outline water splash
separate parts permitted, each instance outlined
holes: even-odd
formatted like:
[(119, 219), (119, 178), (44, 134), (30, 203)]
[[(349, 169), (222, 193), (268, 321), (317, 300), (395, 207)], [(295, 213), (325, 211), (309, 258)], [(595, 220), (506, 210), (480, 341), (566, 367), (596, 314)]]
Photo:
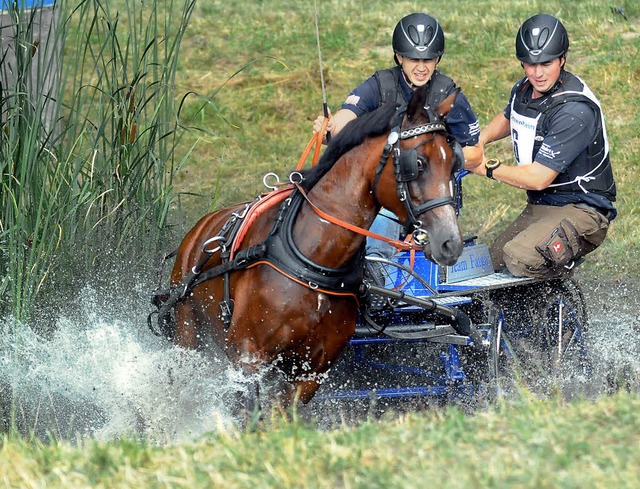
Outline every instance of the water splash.
[(633, 284), (617, 284), (598, 283), (583, 287), (591, 314), (590, 331), (591, 351), (601, 381), (604, 385), (605, 391), (613, 391), (621, 388), (631, 391), (640, 391), (640, 311), (637, 301), (639, 285)]
[[(135, 435), (154, 443), (173, 443), (196, 438), (206, 432), (236, 430), (242, 424), (233, 414), (239, 395), (245, 394), (258, 379), (247, 377), (229, 365), (220, 352), (204, 353), (180, 349), (154, 335), (147, 329), (146, 316), (149, 311), (148, 289), (135, 291), (127, 301), (111, 299), (113, 292), (85, 287), (72, 302), (68, 312), (55, 320), (54, 334), (47, 338), (34, 333), (30, 328), (7, 319), (0, 321), (0, 412), (7, 428), (11, 423), (22, 433), (34, 433), (41, 438), (73, 439), (86, 436), (104, 439)], [(591, 318), (592, 359), (599, 374), (599, 392), (613, 388), (640, 389), (640, 364), (637, 353), (640, 349), (639, 318), (635, 290), (621, 285), (606, 288), (583, 285)], [(353, 404), (328, 407), (334, 416), (341, 409), (352, 416)], [(324, 412), (312, 402), (308, 407), (312, 415), (321, 418)], [(363, 420), (369, 411), (369, 405), (363, 407)]]
[(238, 424), (230, 409), (237, 394), (245, 391), (250, 380), (230, 367), (222, 355), (208, 355), (175, 347), (148, 331), (146, 324), (147, 303), (138, 305), (121, 318), (113, 318), (112, 302), (101, 300), (94, 289), (86, 288), (78, 301), (83, 307), (74, 317), (60, 317), (51, 338), (46, 339), (26, 327), (7, 320), (0, 322), (0, 374), (2, 379), (0, 396), (5, 424), (11, 421), (22, 432), (33, 432), (42, 437), (71, 438), (82, 436), (110, 439), (135, 434), (153, 442), (163, 443), (196, 437), (204, 432), (234, 429)]

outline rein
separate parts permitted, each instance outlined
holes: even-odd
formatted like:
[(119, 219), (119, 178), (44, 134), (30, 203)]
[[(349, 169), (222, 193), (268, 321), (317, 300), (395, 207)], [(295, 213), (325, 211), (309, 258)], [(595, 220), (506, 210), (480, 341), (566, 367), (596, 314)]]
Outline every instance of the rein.
[[(402, 157), (408, 153), (415, 153), (419, 147), (431, 141), (431, 139), (422, 142), (409, 150), (400, 150), (399, 141), (408, 139), (424, 134), (440, 132), (446, 132), (446, 124), (439, 122), (432, 122), (402, 131), (397, 127), (392, 130), (388, 137), (387, 143), (383, 150), (375, 177), (373, 194), (377, 196), (377, 189), (381, 173), (387, 163), (389, 156), (393, 156), (394, 170), (398, 187), (398, 197), (404, 203), (408, 216), (407, 221), (403, 225), (411, 224), (414, 229), (414, 241), (410, 242), (391, 238), (375, 233), (337, 218), (325, 212), (313, 203), (298, 182), (292, 182), (297, 189), (318, 216), (331, 223), (358, 234), (379, 240), (388, 244), (399, 250), (413, 251), (424, 248), (424, 243), (427, 233), (422, 228), (422, 223), (415, 216), (444, 205), (456, 205), (453, 197), (442, 197), (430, 200), (417, 207), (412, 204), (407, 186), (407, 182), (417, 178), (417, 168), (415, 176), (409, 179), (403, 178)], [(313, 144), (318, 142), (314, 135), (296, 169), (300, 169), (307, 157)]]
[(295, 183), (296, 188), (315, 212), (319, 216), (327, 221), (358, 234), (373, 238), (387, 243), (395, 247), (396, 249), (412, 251), (418, 249), (422, 249), (423, 245), (416, 243), (407, 242), (387, 237), (370, 231), (364, 228), (359, 227), (328, 214), (319, 208), (311, 201), (306, 193), (298, 183)]

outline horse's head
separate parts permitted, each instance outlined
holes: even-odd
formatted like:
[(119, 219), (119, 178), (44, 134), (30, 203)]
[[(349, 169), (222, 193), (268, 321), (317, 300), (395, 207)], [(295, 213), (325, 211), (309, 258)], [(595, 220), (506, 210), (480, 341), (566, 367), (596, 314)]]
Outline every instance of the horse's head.
[(400, 126), (391, 131), (385, 151), (389, 152), (393, 161), (396, 189), (395, 197), (391, 192), (379, 192), (379, 203), (393, 211), (402, 219), (407, 230), (413, 233), (418, 241), (426, 239), (424, 235), (428, 235), (432, 256), (440, 265), (451, 265), (455, 263), (462, 252), (463, 244), (456, 213), (455, 188), (454, 172), (461, 171), (464, 159), (460, 148), (447, 133), (443, 118), (449, 112), (457, 95), (458, 89), (449, 96), (433, 111), (424, 108), (427, 94), (426, 89), (421, 87), (415, 91)]

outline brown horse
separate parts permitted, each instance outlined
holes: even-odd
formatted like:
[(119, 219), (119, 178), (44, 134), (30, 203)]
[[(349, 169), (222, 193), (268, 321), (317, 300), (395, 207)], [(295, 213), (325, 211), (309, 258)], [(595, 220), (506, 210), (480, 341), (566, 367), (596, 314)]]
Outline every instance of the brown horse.
[[(426, 94), (423, 89), (417, 89), (400, 123), (395, 106), (384, 106), (353, 121), (331, 141), (318, 165), (308, 170), (292, 173), (291, 180), (298, 183), (291, 194), (284, 193), (275, 205), (254, 216), (250, 225), (244, 222), (247, 206), (239, 205), (217, 211), (202, 218), (181, 242), (171, 277), (172, 288), (181, 291), (175, 305), (174, 343), (186, 348), (205, 347), (203, 338), (210, 337), (224, 350), (229, 360), (250, 374), (265, 366), (274, 367), (287, 381), (278, 398), (286, 406), (296, 398), (305, 403), (313, 397), (323, 376), (336, 360), (354, 333), (357, 317), (358, 302), (355, 296), (362, 281), (364, 236), (325, 218), (329, 215), (367, 230), (382, 206), (394, 212), (411, 231), (428, 235), (433, 259), (444, 265), (454, 264), (462, 251), (462, 241), (451, 190), (455, 156), (441, 118), (448, 113), (457, 94), (452, 94), (434, 111), (424, 109)], [(241, 243), (232, 250), (228, 239), (241, 224), (245, 227)]]

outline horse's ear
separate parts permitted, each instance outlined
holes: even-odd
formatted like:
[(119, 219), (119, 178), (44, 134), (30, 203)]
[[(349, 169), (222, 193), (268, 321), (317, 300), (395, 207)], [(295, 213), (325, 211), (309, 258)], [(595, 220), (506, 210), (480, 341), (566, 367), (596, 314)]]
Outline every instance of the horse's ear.
[(427, 92), (426, 85), (418, 87), (413, 93), (406, 110), (406, 117), (409, 121), (415, 116), (421, 114), (426, 102), (427, 96)]
[(437, 116), (442, 120), (450, 111), (461, 88), (457, 87), (454, 91), (441, 102), (437, 107), (435, 112)]

